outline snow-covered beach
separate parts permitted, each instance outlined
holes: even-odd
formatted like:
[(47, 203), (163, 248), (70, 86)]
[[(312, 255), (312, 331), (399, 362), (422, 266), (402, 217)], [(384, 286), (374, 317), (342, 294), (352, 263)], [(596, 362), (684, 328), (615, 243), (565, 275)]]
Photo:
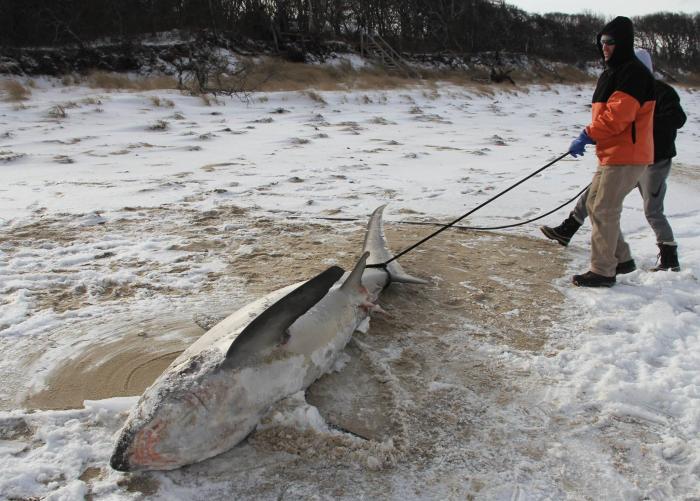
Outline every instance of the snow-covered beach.
[[(400, 221), (450, 221), (563, 153), (589, 119), (592, 85), (464, 88), (444, 83), (381, 91), (285, 92), (254, 94), (249, 104), (230, 99), (208, 107), (201, 99), (169, 91), (107, 92), (40, 79), (26, 103), (0, 102), (0, 475), (0, 496), (8, 498), (91, 499), (291, 499), (295, 498), (476, 499), (687, 499), (700, 496), (700, 213), (697, 200), (700, 187), (700, 96), (694, 89), (677, 88), (689, 119), (679, 136), (665, 209), (679, 241), (681, 273), (650, 273), (658, 252), (636, 192), (627, 197), (622, 224), (640, 270), (621, 277), (610, 291), (572, 288), (570, 275), (587, 270), (589, 224), (564, 248), (544, 239), (535, 224), (493, 233), (447, 231), (401, 260), (407, 271), (432, 280), (430, 287), (398, 286), (387, 293), (384, 305), (393, 316), (373, 319), (368, 334), (358, 335), (336, 372), (316, 389), (281, 402), (246, 443), (217, 458), (176, 471), (126, 475), (109, 468), (113, 437), (142, 388), (202, 331), (193, 318), (224, 315), (271, 290), (308, 277), (335, 262), (348, 267), (358, 256), (367, 216), (384, 203), (389, 242), (397, 252), (432, 231), (430, 227), (404, 225)], [(531, 218), (569, 199), (589, 182), (597, 162), (591, 147), (582, 160), (566, 159), (464, 221), (466, 225), (487, 226)], [(328, 425), (323, 415), (334, 409), (329, 394), (350, 395), (359, 386), (351, 376), (364, 382), (372, 435), (368, 441)], [(542, 222), (558, 224), (568, 212), (567, 207)]]

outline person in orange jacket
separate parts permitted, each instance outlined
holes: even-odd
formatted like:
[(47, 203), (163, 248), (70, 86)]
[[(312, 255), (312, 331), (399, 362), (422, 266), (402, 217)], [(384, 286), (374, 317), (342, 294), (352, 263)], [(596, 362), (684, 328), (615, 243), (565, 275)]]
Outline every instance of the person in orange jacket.
[(653, 117), (655, 105), (654, 78), (634, 53), (634, 31), (632, 21), (625, 17), (616, 17), (597, 35), (597, 44), (605, 62), (606, 68), (599, 78), (592, 100), (592, 121), (570, 145), (569, 152), (575, 157), (583, 155), (586, 145), (595, 144), (599, 164), (589, 188), (586, 206), (592, 225), (590, 271), (573, 277), (574, 285), (585, 287), (609, 287), (615, 284), (617, 269), (634, 269), (635, 265), (628, 245), (625, 241), (620, 229), (620, 220), (623, 201), (627, 194), (635, 188), (647, 165), (653, 163), (654, 156), (653, 133)]
[[(676, 156), (675, 141), (678, 129), (682, 128), (688, 118), (681, 105), (679, 96), (671, 86), (660, 80), (654, 80), (656, 101), (653, 122), (654, 152), (654, 163), (648, 166), (637, 185), (643, 200), (645, 216), (655, 234), (659, 252), (657, 265), (650, 271), (680, 271), (677, 246), (671, 226), (664, 212), (664, 203), (667, 187), (666, 183), (672, 164), (672, 158)], [(544, 226), (540, 228), (546, 237), (556, 241), (563, 246), (567, 246), (588, 215), (586, 208), (588, 189), (579, 198), (573, 211), (559, 226), (552, 227)], [(636, 56), (653, 76), (653, 66), (650, 54), (645, 49), (639, 48), (634, 51)], [(637, 268), (632, 260), (625, 267), (617, 266), (616, 273), (621, 274), (631, 272)]]

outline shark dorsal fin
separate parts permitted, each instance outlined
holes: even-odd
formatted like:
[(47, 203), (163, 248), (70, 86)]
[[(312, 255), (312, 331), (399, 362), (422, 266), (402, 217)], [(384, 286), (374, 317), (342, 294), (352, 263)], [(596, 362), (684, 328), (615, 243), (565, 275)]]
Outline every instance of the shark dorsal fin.
[(347, 278), (341, 287), (342, 290), (352, 290), (352, 288), (358, 288), (362, 286), (361, 280), (366, 266), (366, 262), (370, 254), (369, 252), (364, 252), (358, 261), (353, 270)]
[(333, 266), (301, 285), (268, 308), (254, 319), (236, 338), (232, 343), (226, 353), (227, 364), (239, 366), (245, 361), (265, 349), (273, 347), (283, 341), (285, 333), (292, 324), (325, 296), (333, 285), (345, 273), (343, 269), (337, 266)]

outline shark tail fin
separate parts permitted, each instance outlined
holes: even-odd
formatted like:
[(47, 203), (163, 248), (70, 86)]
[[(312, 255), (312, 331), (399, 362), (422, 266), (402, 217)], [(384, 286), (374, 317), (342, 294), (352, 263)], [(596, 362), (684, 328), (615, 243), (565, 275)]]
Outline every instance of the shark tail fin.
[[(390, 253), (384, 232), (382, 217), (384, 208), (387, 206), (383, 204), (374, 211), (369, 221), (363, 249), (364, 252), (370, 252), (366, 264), (380, 264), (385, 262), (392, 258), (392, 254)], [(386, 267), (392, 282), (419, 284), (428, 284), (429, 282), (423, 279), (410, 275), (404, 271), (400, 264), (396, 261), (392, 261)]]

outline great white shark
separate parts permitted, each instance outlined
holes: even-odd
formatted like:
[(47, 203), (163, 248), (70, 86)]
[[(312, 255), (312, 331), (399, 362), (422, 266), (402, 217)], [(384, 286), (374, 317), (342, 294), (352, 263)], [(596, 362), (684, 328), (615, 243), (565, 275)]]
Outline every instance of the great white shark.
[(110, 463), (114, 469), (122, 471), (167, 470), (202, 461), (231, 449), (253, 431), (260, 419), (274, 403), (307, 387), (330, 369), (356, 329), (366, 322), (371, 311), (378, 309), (377, 301), (382, 290), (392, 282), (426, 284), (424, 280), (406, 274), (396, 260), (380, 268), (366, 265), (384, 263), (391, 258), (384, 235), (381, 206), (373, 212), (369, 222), (361, 257), (350, 274), (337, 266), (332, 266), (310, 280), (294, 284), (275, 291), (235, 312), (214, 326), (175, 359), (161, 375), (142, 395), (119, 432)]

